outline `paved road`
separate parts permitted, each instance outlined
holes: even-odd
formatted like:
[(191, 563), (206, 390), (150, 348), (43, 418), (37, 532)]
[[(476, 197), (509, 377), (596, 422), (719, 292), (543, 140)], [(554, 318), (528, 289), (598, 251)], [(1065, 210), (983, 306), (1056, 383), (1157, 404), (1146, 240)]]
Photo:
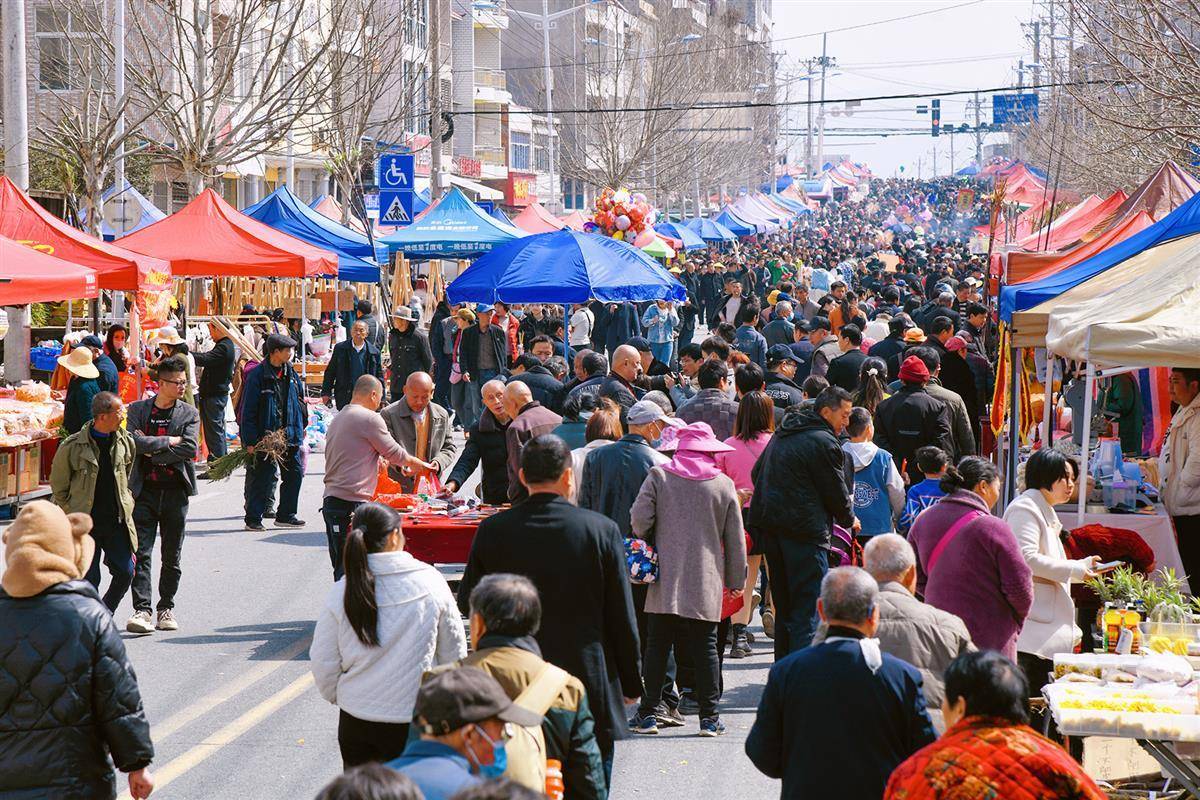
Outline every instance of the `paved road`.
[[(153, 766), (159, 785), (155, 797), (201, 800), (216, 798), (310, 798), (341, 769), (336, 736), (337, 711), (320, 697), (313, 685), (306, 658), (317, 610), (330, 585), (331, 574), (319, 512), (323, 457), (311, 458), (300, 510), (307, 528), (250, 533), (242, 530), (242, 478), (220, 483), (202, 482), (200, 495), (192, 501), (176, 610), (181, 630), (142, 637), (124, 634), (138, 676), (158, 755)], [(702, 797), (776, 798), (778, 785), (755, 772), (741, 750), (770, 661), (769, 644), (760, 640), (755, 657), (727, 663), (725, 717), (730, 733), (719, 740), (698, 738), (694, 726), (618, 744), (613, 797), (682, 798)], [(116, 615), (121, 625), (132, 611), (127, 599)]]

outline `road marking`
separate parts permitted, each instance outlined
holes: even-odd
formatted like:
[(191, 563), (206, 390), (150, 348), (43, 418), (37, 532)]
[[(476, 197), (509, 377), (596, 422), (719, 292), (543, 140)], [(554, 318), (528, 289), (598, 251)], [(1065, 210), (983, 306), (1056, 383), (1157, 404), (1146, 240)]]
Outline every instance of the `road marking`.
[(271, 656), (271, 660), (261, 662), (238, 677), (211, 693), (202, 697), (168, 717), (159, 724), (151, 726), (152, 739), (156, 742), (160, 742), (242, 691), (291, 662), (311, 645), (312, 638), (310, 634), (298, 640), (287, 647)]
[[(156, 792), (160, 792), (168, 784), (217, 753), (220, 749), (234, 741), (264, 719), (306, 691), (314, 682), (311, 672), (306, 672), (286, 687), (249, 710), (201, 742), (160, 768), (152, 770)], [(117, 800), (133, 800), (127, 789)]]

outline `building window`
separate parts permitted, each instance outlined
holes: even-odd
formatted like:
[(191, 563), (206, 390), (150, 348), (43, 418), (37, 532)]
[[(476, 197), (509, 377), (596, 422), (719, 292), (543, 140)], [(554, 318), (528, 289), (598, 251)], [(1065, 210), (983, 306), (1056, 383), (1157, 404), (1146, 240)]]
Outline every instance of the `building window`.
[(238, 195), (238, 178), (222, 177), (220, 189), (222, 197), (228, 202), (236, 208), (239, 206)]
[(420, 49), (426, 49), (428, 45), (428, 7), (427, 0), (418, 0), (414, 3), (414, 7), (405, 16), (405, 26), (404, 33), (405, 41)]
[(531, 163), (531, 145), (529, 132), (510, 131), (511, 145), (510, 167), (514, 170), (529, 172)]
[(563, 206), (568, 210), (584, 210), (584, 185), (583, 181), (567, 179), (565, 177), (561, 182)]
[(68, 11), (44, 5), (35, 10), (35, 37), (38, 53), (38, 89), (53, 91), (80, 90), (85, 88), (89, 81), (94, 85), (100, 85), (101, 73), (98, 57), (91, 45), (97, 22), (78, 11)]
[(548, 149), (549, 139), (548, 134), (534, 134), (534, 168), (536, 172), (543, 173), (548, 173), (550, 170), (549, 150)]
[(171, 199), (171, 207), (168, 213), (174, 213), (182, 209), (191, 199), (191, 195), (187, 182), (183, 181), (175, 181), (170, 183)]

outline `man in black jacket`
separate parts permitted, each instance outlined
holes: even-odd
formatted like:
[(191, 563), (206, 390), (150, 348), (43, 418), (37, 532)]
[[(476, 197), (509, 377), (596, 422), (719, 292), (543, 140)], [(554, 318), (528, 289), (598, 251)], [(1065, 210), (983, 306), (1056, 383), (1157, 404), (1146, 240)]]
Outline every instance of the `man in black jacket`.
[(491, 324), (493, 308), (485, 303), (476, 307), (476, 325), (467, 328), (462, 332), (459, 353), (463, 381), (479, 386), (508, 372), (508, 352), (506, 334), (500, 327)]
[(817, 627), (816, 608), (821, 582), (829, 568), (827, 549), (834, 522), (849, 530), (858, 528), (845, 475), (847, 458), (838, 439), (848, 423), (853, 401), (843, 389), (830, 386), (817, 396), (811, 409), (795, 406), (788, 409), (782, 422), (753, 468), (754, 489), (746, 527), (760, 537), (767, 560), (776, 615), (774, 649), (776, 661), (809, 645)]
[(640, 373), (641, 363), (640, 355), (634, 346), (624, 344), (615, 349), (608, 377), (602, 385), (598, 393), (598, 397), (606, 397), (617, 403), (622, 410), (622, 419), (631, 406), (646, 393), (633, 383)]
[(5, 797), (52, 798), (111, 798), (117, 794), (113, 765), (129, 775), (130, 794), (139, 800), (148, 796), (155, 785), (148, 769), (154, 751), (136, 677), (112, 617), (89, 582), (81, 580), (93, 557), (90, 517), (81, 513), (68, 515), (50, 502), (37, 500), (25, 505), (5, 534), (7, 567), (0, 582), (0, 640), (9, 644), (0, 651), (0, 686), (4, 686), (0, 717), (0, 791)]
[(479, 495), (485, 504), (500, 505), (508, 502), (507, 449), (506, 431), (511, 420), (504, 408), (503, 400), (505, 385), (502, 381), (492, 380), (483, 385), (481, 393), (484, 410), (477, 422), (468, 429), (466, 442), (462, 452), (443, 485), (450, 492), (457, 492), (467, 481), (478, 466), (482, 465)]
[(390, 357), (390, 398), (394, 401), (400, 397), (409, 375), (418, 372), (433, 374), (433, 354), (428, 336), (420, 328), (413, 311), (410, 307), (401, 305), (395, 308), (392, 315), (392, 329), (388, 334), (388, 345)]
[(902, 384), (899, 391), (881, 402), (876, 410), (874, 444), (892, 454), (898, 470), (908, 475), (913, 485), (924, 479), (917, 463), (916, 452), (918, 448), (930, 445), (938, 447), (948, 453), (955, 452), (951, 431), (950, 413), (945, 403), (931, 396), (925, 388), (931, 377), (930, 371), (922, 359), (915, 355), (909, 355), (899, 369), (899, 378)]
[(519, 356), (514, 363), (509, 383), (522, 382), (529, 386), (534, 400), (553, 411), (561, 413), (564, 394), (564, 387), (543, 364), (536, 355), (527, 352)]
[[(939, 317), (933, 320), (929, 337), (925, 344), (937, 352), (941, 367), (937, 377), (943, 386), (959, 395), (966, 404), (969, 418), (976, 426), (979, 416), (975, 378), (970, 366), (961, 355), (955, 355), (946, 346), (954, 336), (955, 331), (951, 319)], [(955, 339), (956, 346), (962, 343), (962, 339)]]
[(473, 542), (458, 595), (459, 608), (468, 613), (470, 593), (484, 575), (499, 573), (523, 574), (533, 582), (545, 607), (555, 611), (545, 617), (536, 637), (544, 659), (582, 680), (596, 721), (596, 737), (610, 784), (615, 739), (624, 738), (627, 726), (625, 703), (642, 694), (637, 630), (621, 532), (615, 522), (597, 513), (576, 507), (567, 500), (573, 480), (570, 451), (559, 437), (544, 434), (527, 443), (521, 455), (520, 477), (530, 496), (524, 501), (481, 522)]
[(352, 323), (350, 340), (341, 342), (334, 347), (323, 377), (321, 393), (323, 402), (329, 405), (331, 398), (339, 409), (351, 403), (355, 383), (362, 375), (369, 374), (383, 382), (382, 358), (380, 352), (369, 340), (368, 325), (361, 319)]
[(771, 398), (777, 409), (786, 409), (790, 406), (801, 403), (804, 399), (803, 391), (793, 380), (802, 362), (788, 345), (774, 345), (767, 351), (767, 363), (768, 371), (765, 377), (764, 392)]
[(237, 348), (222, 326), (211, 320), (208, 324), (209, 333), (215, 344), (213, 348), (205, 352), (194, 353), (193, 358), (197, 368), (201, 369), (198, 388), (198, 410), (200, 414), (204, 442), (208, 450), (208, 462), (227, 454), (225, 414), (228, 403), (231, 382), (237, 359)]
[(888, 382), (895, 380), (898, 369), (898, 362), (893, 370), (892, 363), (892, 358), (903, 352), (907, 345), (904, 340), (904, 333), (914, 326), (907, 314), (901, 313), (893, 317), (888, 323), (889, 331), (888, 336), (874, 344), (868, 351), (868, 356), (881, 358), (888, 365)]
[(858, 326), (853, 324), (846, 324), (840, 329), (838, 341), (842, 353), (831, 360), (825, 376), (831, 385), (837, 386), (850, 393), (857, 389), (861, 367), (867, 356), (861, 349), (862, 333)]

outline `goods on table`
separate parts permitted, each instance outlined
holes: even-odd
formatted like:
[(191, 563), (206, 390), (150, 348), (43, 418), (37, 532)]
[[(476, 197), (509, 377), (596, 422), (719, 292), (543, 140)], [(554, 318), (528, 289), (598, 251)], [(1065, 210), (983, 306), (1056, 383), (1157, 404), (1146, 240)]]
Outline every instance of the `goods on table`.
[(63, 419), (63, 404), (52, 399), (49, 387), (45, 384), (34, 382), (25, 382), (17, 387), (12, 397), (0, 397), (0, 446), (20, 446), (40, 439), (53, 438)]
[(317, 453), (324, 452), (325, 443), (328, 426), (335, 414), (334, 410), (327, 406), (317, 404), (309, 407), (309, 421), (304, 434), (304, 445), (309, 453)]

